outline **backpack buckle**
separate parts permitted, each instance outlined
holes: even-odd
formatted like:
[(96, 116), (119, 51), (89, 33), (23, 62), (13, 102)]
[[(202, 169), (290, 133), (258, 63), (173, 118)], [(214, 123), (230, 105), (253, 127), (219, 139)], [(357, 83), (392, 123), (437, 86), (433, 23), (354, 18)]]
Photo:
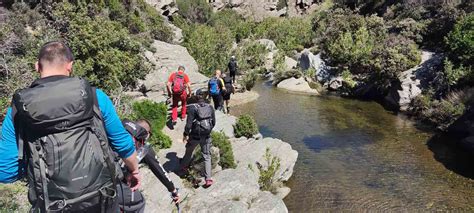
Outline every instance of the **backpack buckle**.
[(51, 203), (47, 208), (48, 211), (57, 212), (58, 212), (62, 210), (68, 205), (66, 200), (62, 199), (64, 200), (57, 200)]
[(106, 186), (99, 189), (100, 194), (105, 197), (112, 198), (112, 199), (116, 197), (117, 193), (115, 189), (107, 187), (107, 186)]

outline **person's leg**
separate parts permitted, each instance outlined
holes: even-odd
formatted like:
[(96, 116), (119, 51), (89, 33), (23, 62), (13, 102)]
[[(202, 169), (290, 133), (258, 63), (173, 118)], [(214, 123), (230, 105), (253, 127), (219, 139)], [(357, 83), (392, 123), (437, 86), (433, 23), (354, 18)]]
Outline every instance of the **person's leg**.
[(235, 83), (235, 78), (236, 72), (230, 72), (230, 75), (232, 79), (233, 83)]
[(207, 180), (211, 179), (211, 172), (212, 168), (211, 155), (210, 148), (211, 150), (211, 138), (209, 137), (205, 138), (202, 138), (200, 141), (201, 151), (202, 157), (203, 155), (205, 165), (205, 169), (203, 172), (205, 179)]
[(180, 100), (180, 97), (176, 95), (173, 95), (172, 98), (172, 121), (176, 121), (177, 119), (178, 113), (177, 109), (178, 111), (178, 104)]
[(199, 140), (193, 139), (191, 137), (186, 145), (186, 149), (185, 154), (181, 162), (181, 168), (187, 168), (191, 162), (193, 152), (195, 148), (199, 142)]
[(181, 117), (183, 121), (186, 117), (187, 107), (186, 109), (187, 99), (187, 92), (186, 94), (185, 90), (181, 96), (182, 108), (182, 110)]
[(222, 92), (219, 96), (218, 94), (218, 110), (224, 111), (223, 110), (223, 99)]
[(218, 110), (219, 106), (219, 96), (221, 95), (212, 95), (212, 97), (215, 111), (216, 110)]

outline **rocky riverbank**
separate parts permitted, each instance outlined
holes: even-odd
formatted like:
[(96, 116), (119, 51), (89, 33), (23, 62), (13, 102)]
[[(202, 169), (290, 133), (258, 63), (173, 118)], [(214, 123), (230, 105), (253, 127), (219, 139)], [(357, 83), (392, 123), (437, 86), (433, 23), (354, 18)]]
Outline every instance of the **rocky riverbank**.
[[(289, 193), (289, 189), (283, 186), (278, 190), (276, 195), (259, 189), (258, 179), (259, 175), (257, 164), (265, 165), (264, 153), (268, 147), (271, 154), (281, 159), (281, 165), (275, 176), (279, 181), (285, 182), (291, 177), (298, 154), (289, 144), (277, 139), (269, 138), (262, 138), (260, 134), (251, 139), (243, 138), (234, 138), (233, 127), (237, 118), (217, 111), (217, 124), (214, 130), (224, 132), (231, 140), (234, 154), (237, 165), (236, 169), (228, 169), (222, 170), (218, 167), (213, 172), (214, 185), (207, 189), (201, 188), (196, 189), (188, 187), (186, 181), (181, 179), (175, 174), (171, 172), (170, 177), (180, 190), (182, 198), (186, 198), (181, 205), (184, 211), (197, 212), (203, 211), (224, 212), (288, 212), (282, 199)], [(176, 208), (170, 201), (169, 194), (166, 189), (153, 175), (148, 169), (143, 169), (143, 192), (147, 199), (146, 212), (169, 212)], [(177, 158), (184, 156), (185, 146), (182, 142), (182, 134), (185, 123), (179, 121), (173, 130), (166, 128), (164, 132), (173, 139), (173, 144), (169, 149), (159, 150), (159, 160), (167, 171), (174, 171), (178, 166)]]

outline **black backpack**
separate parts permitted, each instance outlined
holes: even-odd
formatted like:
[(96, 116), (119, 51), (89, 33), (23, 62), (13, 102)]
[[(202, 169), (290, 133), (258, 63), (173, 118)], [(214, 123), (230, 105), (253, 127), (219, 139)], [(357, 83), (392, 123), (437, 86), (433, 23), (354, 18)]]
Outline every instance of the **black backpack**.
[(228, 64), (229, 71), (232, 72), (236, 72), (237, 68), (237, 62), (235, 60), (231, 60)]
[(210, 135), (213, 128), (212, 122), (212, 115), (214, 110), (212, 106), (206, 103), (199, 103), (194, 105), (196, 108), (196, 112), (197, 114), (193, 123), (191, 134), (199, 136), (208, 136)]
[(233, 92), (234, 88), (232, 82), (232, 78), (229, 76), (225, 76), (227, 77), (223, 78), (224, 84), (225, 86), (228, 94)]
[(120, 168), (113, 160), (112, 150), (110, 149), (101, 114), (97, 101), (95, 89), (85, 80), (80, 78), (65, 77), (52, 81), (35, 84), (30, 87), (16, 92), (13, 97), (14, 121), (17, 137), (19, 153), (19, 160), (25, 162), (29, 188), (28, 196), (31, 203), (33, 212), (43, 212), (84, 211), (89, 208), (99, 206), (104, 213), (106, 208), (116, 196), (116, 184), (123, 177)]

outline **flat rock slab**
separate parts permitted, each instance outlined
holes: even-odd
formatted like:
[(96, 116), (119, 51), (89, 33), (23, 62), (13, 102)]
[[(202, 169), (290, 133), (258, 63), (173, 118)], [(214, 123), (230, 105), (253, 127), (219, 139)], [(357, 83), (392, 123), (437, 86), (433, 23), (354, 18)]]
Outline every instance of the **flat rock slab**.
[(194, 59), (189, 53), (185, 47), (178, 45), (171, 44), (161, 41), (155, 40), (151, 46), (157, 50), (154, 53), (149, 51), (145, 52), (145, 56), (150, 63), (154, 65), (154, 69), (146, 76), (144, 81), (142, 82), (145, 87), (154, 91), (164, 91), (166, 83), (170, 74), (177, 71), (178, 66), (183, 65), (186, 69), (186, 73), (189, 76), (191, 83), (202, 83), (207, 81), (209, 79), (207, 77), (198, 72), (199, 70), (197, 62)]
[(316, 89), (312, 89), (306, 81), (302, 77), (297, 79), (293, 77), (285, 80), (284, 80), (277, 85), (277, 88), (285, 89), (285, 90), (298, 93), (303, 93), (313, 95), (317, 95), (319, 94), (317, 90)]

